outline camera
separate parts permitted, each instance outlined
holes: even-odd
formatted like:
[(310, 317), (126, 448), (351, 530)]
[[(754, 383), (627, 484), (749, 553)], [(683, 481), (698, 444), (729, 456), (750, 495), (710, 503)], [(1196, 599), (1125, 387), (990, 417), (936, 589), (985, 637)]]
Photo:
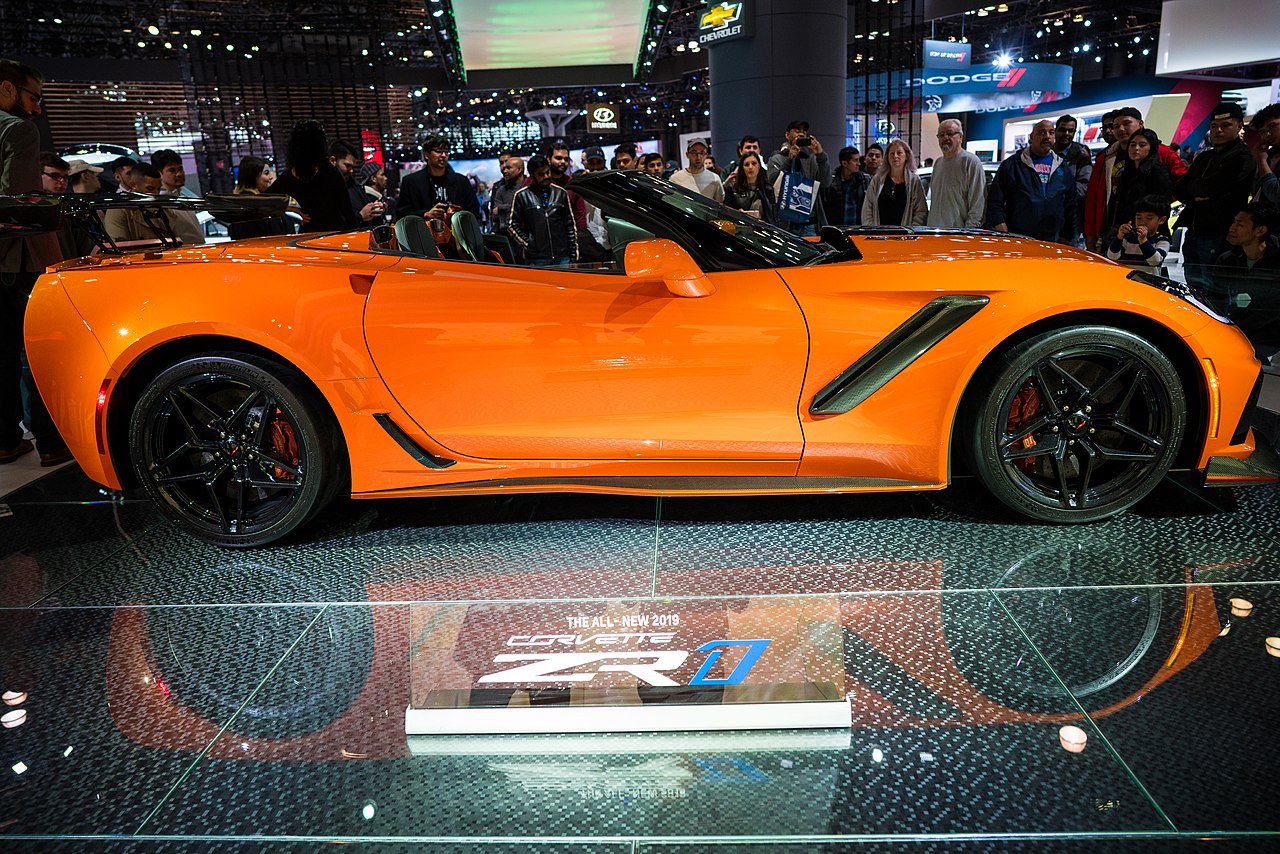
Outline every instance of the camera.
[(810, 136), (801, 136), (796, 139), (796, 145), (800, 147), (806, 147), (810, 146), (812, 141)]

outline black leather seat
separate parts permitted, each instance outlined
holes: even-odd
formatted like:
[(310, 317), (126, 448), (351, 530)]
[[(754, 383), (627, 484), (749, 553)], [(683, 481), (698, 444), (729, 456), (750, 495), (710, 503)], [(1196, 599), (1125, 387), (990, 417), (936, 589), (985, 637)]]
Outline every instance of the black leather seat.
[(464, 210), (454, 211), (450, 218), (450, 224), (455, 240), (464, 259), (475, 261), (491, 262), (495, 260), (485, 245), (484, 236), (477, 218), (471, 212)]
[(648, 231), (622, 219), (610, 218), (607, 223), (610, 250), (619, 269), (624, 269), (624, 262), (626, 245), (633, 240), (653, 239), (655, 235)]
[(425, 258), (437, 259), (441, 257), (437, 249), (432, 231), (424, 219), (416, 215), (409, 215), (396, 222), (394, 226), (396, 238), (401, 250)]

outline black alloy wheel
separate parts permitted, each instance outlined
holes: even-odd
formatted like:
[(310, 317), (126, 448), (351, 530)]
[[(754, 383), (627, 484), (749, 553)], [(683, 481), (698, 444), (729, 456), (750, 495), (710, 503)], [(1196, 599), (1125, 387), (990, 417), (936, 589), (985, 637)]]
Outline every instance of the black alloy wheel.
[(130, 450), (135, 473), (154, 502), (171, 519), (200, 538), (228, 548), (259, 546), (280, 539), (305, 523), (333, 497), (344, 456), (335, 443), (338, 429), (327, 409), (308, 392), (306, 383), (294, 370), (259, 357), (234, 353), (215, 353), (186, 359), (161, 372), (146, 388), (135, 407), (130, 424)]
[(1150, 583), (1180, 576), (1183, 567), (1172, 567), (1172, 576), (1153, 569), (1162, 563), (1155, 554), (1134, 554), (1129, 543), (1119, 548), (1085, 541), (1069, 545), (1051, 544), (1023, 556), (991, 584), (992, 596), (975, 599), (960, 595), (942, 596), (942, 617), (947, 649), (966, 680), (988, 699), (1018, 711), (1059, 714), (1078, 711), (1077, 702), (1091, 713), (1136, 698), (1150, 679), (1164, 669), (1169, 652), (1176, 646), (1188, 604), (1186, 587), (1174, 584)]
[(1037, 520), (1061, 523), (1084, 522), (1106, 518), (1126, 509), (1151, 491), (1172, 465), (1185, 430), (1186, 400), (1179, 376), (1167, 357), (1145, 339), (1125, 330), (1100, 326), (1059, 329), (1032, 338), (1006, 352), (979, 382), (969, 426), (972, 457), (977, 474), (994, 496), (1011, 509)]

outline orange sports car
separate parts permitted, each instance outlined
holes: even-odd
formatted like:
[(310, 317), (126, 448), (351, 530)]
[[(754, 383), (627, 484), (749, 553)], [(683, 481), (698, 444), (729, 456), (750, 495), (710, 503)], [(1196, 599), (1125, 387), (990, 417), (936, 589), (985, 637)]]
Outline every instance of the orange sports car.
[(365, 498), (531, 491), (576, 491), (667, 495), (766, 494), (943, 489), (959, 471), (973, 472), (997, 499), (1024, 516), (1054, 522), (1082, 522), (1111, 516), (1138, 501), (1174, 466), (1198, 472), (1212, 485), (1275, 478), (1257, 463), (1249, 417), (1261, 385), (1260, 366), (1245, 335), (1179, 284), (1112, 264), (1070, 247), (982, 231), (829, 228), (808, 241), (642, 173), (604, 172), (575, 177), (570, 187), (607, 216), (610, 260), (551, 268), (500, 262), (466, 214), (453, 217), (451, 257), (442, 257), (427, 223), (410, 217), (392, 229), (258, 239), (219, 245), (98, 254), (52, 267), (33, 291), (26, 322), (28, 360), (53, 417), (86, 475), (113, 490), (140, 484), (166, 514), (195, 535), (225, 546), (263, 545), (296, 530), (339, 492)]

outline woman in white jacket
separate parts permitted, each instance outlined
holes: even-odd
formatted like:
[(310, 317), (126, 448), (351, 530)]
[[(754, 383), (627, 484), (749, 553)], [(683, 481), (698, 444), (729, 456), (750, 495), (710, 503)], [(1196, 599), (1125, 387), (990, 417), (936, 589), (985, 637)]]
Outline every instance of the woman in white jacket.
[(928, 211), (923, 185), (915, 170), (913, 153), (905, 142), (896, 139), (888, 144), (883, 162), (869, 185), (863, 205), (862, 225), (886, 225), (923, 226), (927, 223)]

